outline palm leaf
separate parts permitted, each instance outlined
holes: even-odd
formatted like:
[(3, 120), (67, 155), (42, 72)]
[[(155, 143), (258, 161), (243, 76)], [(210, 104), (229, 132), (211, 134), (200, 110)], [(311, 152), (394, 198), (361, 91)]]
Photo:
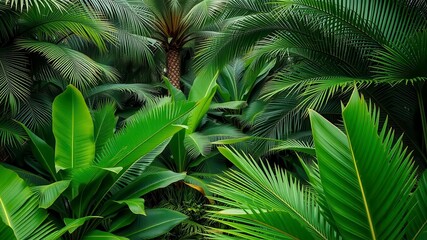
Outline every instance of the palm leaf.
[(24, 9), (28, 11), (28, 10), (34, 6), (39, 11), (41, 7), (45, 7), (50, 9), (51, 10), (57, 9), (61, 10), (65, 10), (65, 7), (71, 3), (71, 1), (69, 0), (6, 0), (4, 4), (8, 4), (11, 7), (21, 11), (21, 13)]
[(247, 156), (225, 148), (219, 148), (220, 152), (232, 162), (241, 172), (233, 170), (227, 172), (224, 177), (219, 177), (216, 183), (212, 186), (211, 190), (214, 194), (218, 194), (222, 198), (213, 198), (230, 207), (219, 207), (221, 211), (215, 213), (213, 218), (232, 227), (237, 230), (227, 231), (223, 232), (239, 237), (247, 239), (268, 239), (278, 237), (285, 239), (326, 239), (334, 237), (330, 227), (320, 214), (320, 210), (314, 200), (314, 196), (311, 190), (302, 185), (295, 179), (287, 173), (277, 168), (273, 168), (267, 164), (263, 163), (259, 166), (253, 159)]
[(28, 59), (26, 55), (22, 52), (12, 48), (0, 48), (0, 105), (5, 109), (10, 109), (15, 114), (18, 110), (21, 102), (25, 102), (30, 94), (30, 90), (31, 82), (28, 69), (27, 70)]
[[(157, 91), (153, 85), (147, 84), (136, 83), (132, 83), (122, 84), (119, 83), (115, 84), (102, 84), (91, 88), (84, 92), (84, 96), (87, 98), (94, 98), (98, 96), (106, 96), (111, 100), (110, 96), (114, 96), (113, 93), (115, 92), (119, 92), (123, 93), (128, 94), (135, 97), (138, 101), (143, 102), (154, 102), (155, 94)], [(117, 102), (117, 104), (121, 104), (121, 102)], [(111, 98), (115, 101), (114, 97)]]
[(53, 43), (43, 42), (32, 40), (20, 40), (18, 43), (19, 46), (31, 52), (38, 53), (45, 57), (54, 70), (56, 70), (62, 77), (66, 79), (72, 84), (79, 88), (86, 88), (90, 86), (94, 86), (103, 79), (103, 80), (114, 81), (117, 79), (117, 73), (113, 68), (96, 62), (83, 53), (74, 50), (62, 45), (58, 45)]
[[(415, 182), (411, 159), (403, 149), (400, 140), (393, 146), (394, 134), (386, 131), (386, 125), (379, 135), (378, 112), (373, 108), (368, 108), (363, 99), (360, 99), (357, 91), (355, 91), (348, 105), (343, 111), (344, 122), (347, 136), (337, 128), (313, 111), (310, 112), (310, 119), (312, 124), (313, 134), (319, 166), (322, 185), (333, 216), (340, 232), (344, 238), (359, 239), (399, 239), (403, 237), (405, 224), (408, 218), (407, 213), (409, 209), (409, 194)], [(375, 162), (370, 161), (375, 158)], [(379, 198), (378, 196), (388, 196)]]
[(25, 141), (27, 139), (23, 130), (19, 126), (19, 124), (18, 124), (12, 120), (1, 117), (0, 120), (0, 145), (4, 146), (13, 147), (20, 147)]
[(95, 14), (90, 15), (86, 13), (84, 9), (78, 5), (74, 4), (69, 6), (66, 13), (59, 11), (52, 11), (47, 8), (42, 8), (40, 12), (32, 9), (26, 13), (22, 15), (21, 23), (22, 29), (20, 34), (23, 35), (37, 36), (36, 39), (43, 40), (49, 40), (56, 43), (66, 42), (68, 37), (73, 36), (77, 36), (80, 40), (92, 43), (101, 50), (105, 51), (107, 42), (116, 42), (113, 33), (115, 30), (110, 23)]

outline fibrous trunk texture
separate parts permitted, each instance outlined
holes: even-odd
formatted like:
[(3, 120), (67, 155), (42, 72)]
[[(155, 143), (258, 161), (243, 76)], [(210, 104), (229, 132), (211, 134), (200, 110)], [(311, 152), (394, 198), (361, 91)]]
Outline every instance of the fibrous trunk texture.
[(180, 88), (180, 84), (181, 68), (180, 70), (181, 64), (180, 53), (178, 49), (170, 49), (167, 53), (167, 73), (168, 77), (171, 82), (172, 85), (178, 89), (182, 89)]

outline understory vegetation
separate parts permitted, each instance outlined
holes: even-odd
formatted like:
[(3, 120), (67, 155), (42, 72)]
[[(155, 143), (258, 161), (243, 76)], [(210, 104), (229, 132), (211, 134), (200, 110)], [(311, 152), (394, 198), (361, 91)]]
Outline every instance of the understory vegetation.
[(404, 239), (418, 240), (427, 239), (427, 30), (427, 1), (421, 0), (143, 0), (0, 0), (0, 239), (74, 239), (267, 239)]

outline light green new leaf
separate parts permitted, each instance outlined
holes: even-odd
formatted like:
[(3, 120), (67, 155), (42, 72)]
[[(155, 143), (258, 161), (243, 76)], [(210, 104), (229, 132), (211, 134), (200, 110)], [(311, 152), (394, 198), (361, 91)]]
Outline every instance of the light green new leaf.
[(202, 119), (208, 111), (212, 100), (215, 94), (217, 88), (216, 83), (215, 85), (210, 91), (207, 95), (198, 101), (196, 106), (192, 112), (190, 114), (188, 120), (188, 128), (186, 131), (187, 135), (192, 133), (196, 130), (200, 123)]
[(63, 93), (56, 97), (53, 103), (53, 132), (56, 140), (55, 151), (55, 165), (56, 171), (63, 169), (72, 169), (86, 167), (92, 164), (95, 154), (94, 128), (91, 116), (81, 93), (74, 86), (69, 85)]
[(409, 209), (409, 194), (415, 183), (414, 173), (410, 157), (403, 148), (400, 139), (393, 145), (394, 137), (393, 132), (387, 131), (385, 125), (379, 134), (379, 113), (373, 108), (368, 108), (364, 100), (360, 98), (356, 90), (343, 112), (343, 117), (347, 136), (337, 128), (317, 113), (310, 111), (310, 117), (322, 183), (325, 195), (338, 229), (345, 239), (402, 239)]
[(120, 235), (125, 236), (131, 239), (151, 239), (159, 236), (168, 232), (174, 227), (189, 217), (179, 212), (168, 209), (148, 209), (146, 212), (148, 216), (138, 216), (135, 222), (128, 227), (123, 229), (123, 230), (117, 233)]
[(59, 181), (48, 185), (32, 187), (32, 191), (39, 197), (39, 204), (40, 208), (48, 209), (60, 196), (68, 187), (70, 183), (70, 181), (66, 180), (63, 181)]
[(134, 214), (142, 215), (146, 215), (145, 210), (145, 200), (141, 198), (136, 198), (132, 199), (128, 199), (119, 201), (114, 201), (120, 204), (126, 204), (129, 208)]

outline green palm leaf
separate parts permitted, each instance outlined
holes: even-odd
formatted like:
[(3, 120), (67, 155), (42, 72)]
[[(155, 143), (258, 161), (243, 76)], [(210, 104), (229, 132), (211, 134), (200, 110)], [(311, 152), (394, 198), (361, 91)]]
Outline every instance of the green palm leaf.
[(60, 10), (65, 10), (65, 7), (71, 3), (71, 1), (69, 0), (6, 0), (4, 4), (7, 4), (13, 8), (20, 10), (22, 12), (24, 9), (28, 11), (28, 10), (34, 6), (38, 11), (41, 7), (42, 8), (46, 7), (53, 11), (52, 7)]
[(386, 129), (385, 125), (379, 134), (378, 112), (373, 108), (368, 109), (364, 100), (359, 98), (358, 92), (355, 90), (348, 105), (343, 111), (344, 122), (347, 136), (317, 113), (311, 111), (310, 116), (323, 189), (338, 228), (344, 238), (355, 239), (402, 239), (409, 208), (409, 194), (415, 182), (411, 159), (402, 148), (402, 144), (400, 140), (393, 144), (394, 134)]
[(21, 102), (25, 102), (30, 94), (31, 78), (30, 80), (29, 72), (27, 68), (28, 60), (27, 56), (24, 53), (13, 48), (0, 48), (0, 106), (6, 109), (10, 109), (15, 114), (18, 110)]
[(115, 81), (117, 78), (117, 73), (113, 68), (96, 62), (84, 54), (75, 50), (69, 48), (64, 45), (58, 45), (53, 43), (43, 42), (32, 40), (20, 40), (18, 43), (19, 46), (31, 52), (38, 53), (45, 57), (54, 70), (56, 70), (60, 75), (78, 88), (85, 88), (97, 85), (102, 79), (110, 81)]
[(270, 239), (276, 237), (287, 239), (324, 239), (333, 238), (333, 233), (329, 225), (321, 215), (319, 207), (315, 202), (315, 197), (312, 191), (308, 188), (302, 185), (294, 178), (287, 173), (277, 168), (273, 168), (267, 164), (263, 163), (259, 166), (253, 159), (247, 156), (225, 148), (219, 148), (220, 152), (232, 162), (241, 172), (233, 170), (227, 172), (224, 177), (219, 177), (216, 183), (212, 185), (211, 190), (214, 194), (218, 194), (222, 198), (213, 198), (230, 207), (218, 207), (221, 211), (214, 213), (213, 218), (236, 229), (236, 231), (226, 231), (224, 232), (246, 239)]
[(66, 43), (69, 36), (77, 36), (82, 41), (92, 43), (101, 50), (105, 51), (107, 42), (116, 42), (113, 33), (115, 30), (113, 26), (108, 22), (95, 14), (90, 15), (80, 6), (75, 4), (68, 7), (67, 12), (53, 11), (47, 8), (41, 9), (41, 12), (31, 10), (21, 16), (21, 35), (29, 35), (32, 37), (37, 36), (36, 39), (41, 40), (48, 40), (57, 43)]

